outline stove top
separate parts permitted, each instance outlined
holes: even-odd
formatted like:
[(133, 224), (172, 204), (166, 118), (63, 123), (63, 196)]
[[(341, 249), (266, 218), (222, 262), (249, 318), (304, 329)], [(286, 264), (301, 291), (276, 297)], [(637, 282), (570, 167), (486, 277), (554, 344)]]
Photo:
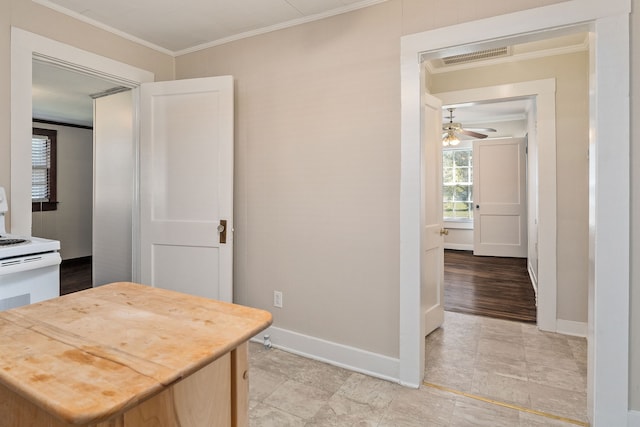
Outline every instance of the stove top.
[(2, 234), (0, 237), (0, 259), (29, 255), (38, 253), (58, 251), (60, 250), (60, 241), (34, 237), (19, 236), (8, 234)]
[(30, 241), (26, 239), (20, 238), (12, 238), (4, 237), (0, 236), (0, 247), (13, 245), (20, 244), (29, 243)]
[(8, 212), (8, 205), (6, 195), (4, 188), (0, 185), (0, 259), (12, 258), (48, 252), (60, 251), (60, 241), (34, 237), (30, 237), (7, 234), (5, 226), (5, 213)]

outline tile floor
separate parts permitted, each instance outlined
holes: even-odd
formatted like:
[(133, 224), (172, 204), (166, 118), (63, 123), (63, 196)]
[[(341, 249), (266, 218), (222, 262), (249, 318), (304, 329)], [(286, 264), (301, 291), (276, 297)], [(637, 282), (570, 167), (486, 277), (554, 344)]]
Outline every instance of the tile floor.
[[(385, 427), (424, 426), (481, 426), (500, 427), (576, 426), (572, 423), (502, 406), (425, 385), (416, 390), (301, 357), (277, 349), (265, 350), (261, 344), (250, 343), (250, 423), (251, 427), (320, 426), (370, 426)], [(427, 337), (425, 381), (468, 394), (579, 421), (586, 422), (586, 343), (584, 339), (540, 332), (534, 325), (446, 312), (444, 326)]]

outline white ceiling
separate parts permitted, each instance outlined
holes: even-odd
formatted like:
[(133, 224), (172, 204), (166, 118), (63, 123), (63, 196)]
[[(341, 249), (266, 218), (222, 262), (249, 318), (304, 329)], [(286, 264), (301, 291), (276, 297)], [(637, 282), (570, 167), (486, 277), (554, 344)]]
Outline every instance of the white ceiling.
[[(480, 131), (480, 133), (486, 134), (490, 137), (521, 137), (525, 135), (527, 131), (527, 116), (531, 110), (533, 105), (533, 100), (525, 98), (523, 99), (514, 99), (494, 102), (480, 103), (472, 103), (443, 106), (443, 124), (450, 122), (447, 107), (453, 107), (453, 122), (460, 123), (466, 128), (493, 128), (497, 132), (488, 132)], [(472, 139), (474, 138), (458, 135), (462, 139)]]
[(35, 2), (109, 30), (167, 53), (179, 54), (251, 35), (286, 27), (350, 11), (385, 1), (384, 0), (177, 0), (34, 0)]
[(34, 118), (44, 120), (84, 126), (92, 126), (93, 120), (93, 101), (91, 95), (114, 89), (115, 84), (101, 79), (66, 69), (50, 64), (33, 60), (32, 77), (32, 114)]

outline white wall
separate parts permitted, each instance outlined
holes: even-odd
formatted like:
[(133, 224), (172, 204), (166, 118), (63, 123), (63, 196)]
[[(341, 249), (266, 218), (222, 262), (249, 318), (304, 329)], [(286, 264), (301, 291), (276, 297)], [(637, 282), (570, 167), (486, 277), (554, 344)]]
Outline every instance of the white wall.
[(92, 130), (33, 122), (34, 127), (57, 130), (57, 182), (58, 208), (54, 211), (36, 212), (32, 213), (32, 234), (36, 236), (59, 240), (61, 244), (61, 255), (63, 259), (69, 259), (88, 256), (92, 255), (92, 200), (93, 134)]

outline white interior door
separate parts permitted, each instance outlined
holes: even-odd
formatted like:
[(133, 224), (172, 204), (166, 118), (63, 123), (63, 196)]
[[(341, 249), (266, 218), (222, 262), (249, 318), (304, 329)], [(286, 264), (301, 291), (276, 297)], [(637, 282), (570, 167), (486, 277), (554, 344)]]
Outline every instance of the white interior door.
[(229, 76), (150, 83), (141, 86), (140, 195), (140, 242), (141, 282), (154, 286), (225, 301), (232, 301), (233, 211), (233, 78)]
[(425, 130), (422, 158), (423, 163), (422, 170), (422, 212), (421, 261), (421, 306), (424, 319), (424, 335), (426, 336), (441, 325), (444, 320), (444, 241), (442, 233), (443, 227), (442, 200), (442, 104), (439, 99), (431, 95), (425, 94), (424, 121), (429, 126), (424, 126)]
[(527, 257), (526, 153), (525, 138), (505, 138), (485, 141), (474, 141), (473, 155), (474, 169), (474, 255), (512, 257)]
[(115, 282), (132, 280), (132, 218), (134, 194), (135, 152), (133, 125), (133, 99), (131, 90), (94, 99), (94, 131), (93, 152), (94, 156), (93, 179), (92, 252), (92, 269), (93, 287)]

